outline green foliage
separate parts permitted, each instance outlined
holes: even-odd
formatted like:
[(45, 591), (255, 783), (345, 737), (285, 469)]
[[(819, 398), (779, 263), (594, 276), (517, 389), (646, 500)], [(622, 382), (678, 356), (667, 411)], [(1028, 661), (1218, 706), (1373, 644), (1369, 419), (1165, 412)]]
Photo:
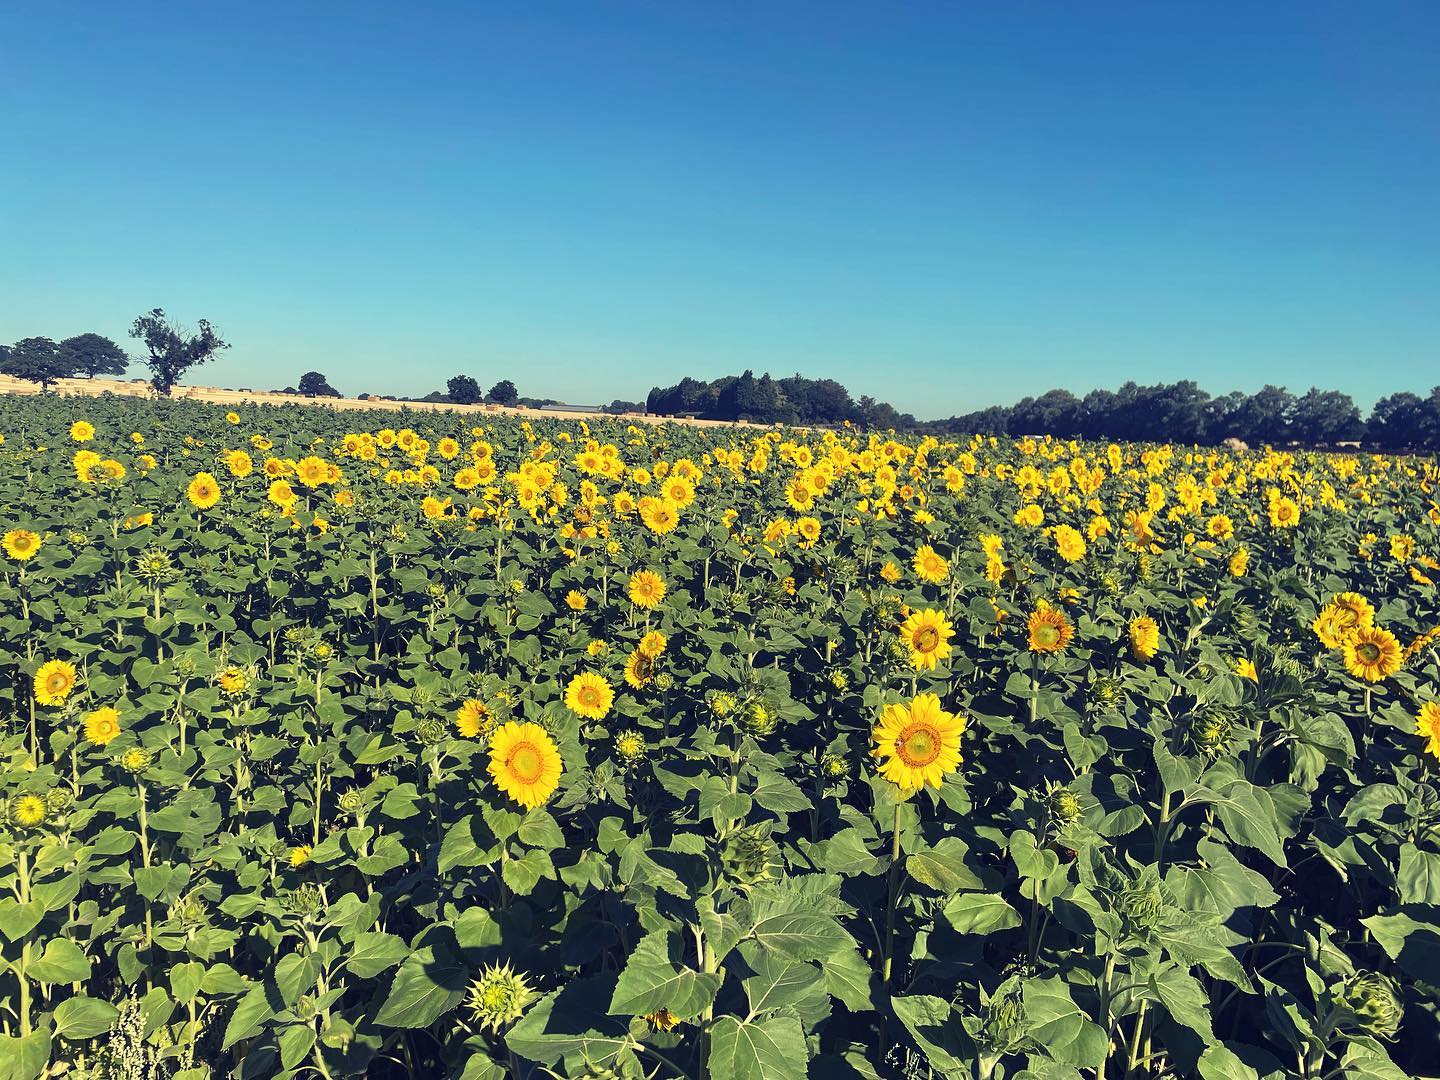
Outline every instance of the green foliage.
[[(238, 425), (206, 405), (44, 397), (0, 402), (0, 959), (0, 1075), (338, 1076), (919, 1077), (1342, 1080), (1426, 1075), (1440, 1039), (1440, 787), (1420, 711), (1437, 699), (1437, 465), (1417, 458), (1204, 454), (1158, 446), (932, 440), (577, 422), (420, 414), (242, 407)], [(909, 795), (879, 773), (874, 728), (885, 711), (927, 693), (965, 720), (958, 765)], [(1371, 682), (1317, 636), (1317, 614), (1344, 592), (1361, 593), (1407, 655)], [(499, 783), (540, 759), (496, 754), (510, 723), (555, 750), (561, 776), (525, 806)], [(921, 609), (945, 615), (950, 651), (917, 668), (903, 623)], [(1073, 635), (1057, 652), (1031, 652), (1026, 619), (1044, 602), (1065, 615)], [(578, 674), (599, 675), (615, 693), (597, 719), (566, 703)], [(1159, 647), (1142, 657), (1130, 629), (1140, 615), (1156, 620)], [(1048, 526), (1082, 531), (1086, 550), (1067, 562)], [(666, 588), (649, 608), (631, 582), (637, 571), (657, 572)], [(1281, 496), (1297, 500), (1298, 525), (1272, 527), (1269, 508)], [(213, 506), (191, 484), (205, 471), (220, 491)], [(1027, 504), (1044, 510), (1040, 528), (1015, 520)], [(927, 544), (946, 564), (920, 574)]]

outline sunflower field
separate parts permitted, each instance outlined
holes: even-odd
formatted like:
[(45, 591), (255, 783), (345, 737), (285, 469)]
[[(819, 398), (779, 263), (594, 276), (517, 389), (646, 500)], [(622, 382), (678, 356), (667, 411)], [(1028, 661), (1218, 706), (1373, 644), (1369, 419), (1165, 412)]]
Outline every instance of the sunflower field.
[(888, 1078), (1391, 1080), (1440, 1074), (1440, 474), (1433, 459), (880, 434), (252, 407), (49, 397), (0, 400), (0, 1077), (399, 1077)]

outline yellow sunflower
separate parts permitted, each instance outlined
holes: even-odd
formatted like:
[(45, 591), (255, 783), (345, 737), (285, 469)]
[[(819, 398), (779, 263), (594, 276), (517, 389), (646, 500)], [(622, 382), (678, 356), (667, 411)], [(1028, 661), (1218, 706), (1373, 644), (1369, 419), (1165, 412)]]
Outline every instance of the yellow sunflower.
[(1074, 628), (1067, 616), (1061, 611), (1043, 602), (1032, 612), (1027, 621), (1028, 645), (1029, 650), (1038, 653), (1049, 653), (1062, 651), (1070, 644), (1074, 633)]
[(1159, 628), (1154, 619), (1147, 615), (1130, 620), (1128, 631), (1129, 646), (1133, 654), (1142, 661), (1149, 661), (1155, 656), (1159, 646)]
[(487, 731), (493, 724), (494, 720), (490, 709), (484, 702), (477, 699), (466, 699), (457, 711), (455, 719), (457, 729), (462, 736), (469, 738), (477, 738)]
[(879, 761), (879, 771), (884, 778), (894, 783), (907, 795), (929, 786), (939, 788), (945, 776), (958, 768), (961, 761), (961, 738), (966, 726), (965, 719), (943, 709), (938, 695), (919, 694), (909, 703), (892, 704), (885, 707), (871, 735), (875, 744), (870, 755)]
[(77, 420), (70, 426), (70, 438), (76, 442), (86, 442), (92, 440), (95, 434), (95, 427), (86, 420)]
[(1423, 704), (1416, 717), (1416, 734), (1427, 739), (1426, 751), (1440, 760), (1440, 702), (1431, 701)]
[(1269, 521), (1273, 528), (1292, 528), (1298, 525), (1300, 517), (1299, 507), (1291, 498), (1281, 496), (1272, 500), (1269, 507)]
[(910, 650), (910, 662), (916, 670), (933, 670), (939, 661), (948, 657), (953, 651), (949, 641), (954, 635), (954, 630), (943, 612), (931, 608), (912, 613), (900, 627), (901, 638)]
[(86, 740), (92, 745), (105, 746), (119, 736), (121, 729), (118, 712), (114, 707), (106, 706), (87, 713), (84, 722), (84, 732)]
[(635, 572), (629, 579), (628, 594), (632, 603), (641, 608), (653, 609), (661, 602), (666, 594), (666, 585), (662, 577), (653, 571), (644, 570)]
[(24, 529), (16, 529), (6, 532), (0, 541), (7, 555), (14, 560), (24, 562), (34, 557), (41, 545), (41, 537), (32, 531)]
[(650, 531), (658, 535), (664, 535), (671, 532), (677, 527), (679, 520), (678, 510), (674, 504), (664, 500), (647, 497), (640, 501), (639, 507), (641, 520)]
[(220, 501), (221, 493), (217, 479), (210, 472), (200, 472), (192, 479), (187, 488), (186, 494), (190, 502), (199, 509), (208, 509), (214, 506)]
[(497, 729), (490, 741), (488, 771), (502, 791), (516, 802), (527, 808), (534, 808), (544, 803), (556, 789), (562, 773), (562, 762), (556, 746), (547, 732), (537, 724), (509, 722)]
[(583, 673), (573, 677), (567, 687), (565, 697), (566, 707), (578, 715), (588, 719), (601, 719), (608, 714), (614, 699), (614, 690), (604, 678), (592, 673)]
[(925, 582), (938, 584), (946, 580), (949, 570), (949, 561), (937, 553), (932, 546), (927, 544), (920, 547), (916, 552), (912, 562), (912, 566), (917, 576)]
[(1359, 628), (1343, 642), (1345, 667), (1354, 676), (1368, 682), (1377, 682), (1396, 673), (1402, 664), (1402, 652), (1397, 640), (1392, 633), (1382, 628), (1371, 626)]
[(629, 685), (636, 689), (642, 689), (650, 683), (654, 677), (657, 657), (646, 653), (640, 648), (633, 650), (627, 659), (624, 671), (624, 678)]
[(1087, 550), (1084, 536), (1079, 531), (1068, 525), (1061, 524), (1054, 529), (1054, 538), (1058, 552), (1064, 561), (1068, 563), (1074, 563), (1083, 558)]
[(1258, 684), (1258, 672), (1253, 661), (1245, 657), (1237, 657), (1232, 662), (1234, 673), (1242, 678)]
[(56, 659), (45, 662), (36, 672), (33, 679), (34, 696), (41, 706), (62, 706), (76, 683), (76, 668), (70, 662)]

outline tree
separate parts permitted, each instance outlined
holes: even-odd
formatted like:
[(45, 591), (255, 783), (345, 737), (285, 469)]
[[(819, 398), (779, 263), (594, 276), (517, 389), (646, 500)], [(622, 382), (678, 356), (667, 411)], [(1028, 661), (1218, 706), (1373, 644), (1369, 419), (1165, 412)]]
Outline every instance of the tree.
[(1292, 434), (1295, 439), (1313, 445), (1334, 445), (1344, 441), (1355, 441), (1362, 437), (1365, 429), (1358, 409), (1349, 395), (1336, 391), (1322, 391), (1313, 387), (1296, 401), (1292, 416)]
[(1373, 408), (1367, 427), (1367, 434), (1370, 440), (1387, 449), (1406, 449), (1417, 445), (1422, 438), (1425, 413), (1425, 401), (1412, 392), (1399, 392), (1380, 399)]
[(73, 370), (70, 361), (61, 354), (59, 348), (52, 339), (41, 337), (32, 337), (18, 341), (8, 348), (0, 349), (0, 372), (23, 380), (37, 383), (45, 390), (58, 379), (69, 377)]
[(302, 395), (313, 398), (318, 396), (331, 397), (337, 397), (341, 396), (339, 392), (329, 384), (325, 376), (317, 371), (310, 371), (301, 376), (298, 386), (298, 392)]
[(483, 398), (483, 393), (476, 379), (467, 375), (457, 375), (447, 380), (447, 390), (446, 395), (450, 402), (458, 404), (475, 404), (481, 402)]
[(144, 362), (151, 372), (151, 384), (157, 394), (168, 396), (176, 383), (190, 368), (209, 361), (221, 350), (229, 347), (206, 319), (199, 320), (197, 333), (193, 334), (170, 320), (162, 309), (158, 308), (136, 318), (129, 335), (144, 342), (149, 354)]
[(86, 333), (63, 340), (57, 347), (60, 355), (70, 366), (74, 376), (94, 377), (98, 375), (123, 376), (131, 359), (113, 340), (94, 333)]
[(519, 400), (518, 390), (512, 381), (506, 379), (498, 382), (491, 388), (487, 396), (488, 400), (494, 403), (506, 406), (514, 406)]

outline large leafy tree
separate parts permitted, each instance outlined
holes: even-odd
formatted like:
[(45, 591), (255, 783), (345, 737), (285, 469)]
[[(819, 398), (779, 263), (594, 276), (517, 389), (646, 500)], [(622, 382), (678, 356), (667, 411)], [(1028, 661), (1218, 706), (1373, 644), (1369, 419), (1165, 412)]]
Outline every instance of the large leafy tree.
[(65, 339), (57, 347), (60, 357), (70, 365), (72, 377), (120, 376), (125, 373), (130, 359), (117, 343), (106, 337), (93, 333), (86, 333)]
[(338, 390), (329, 384), (325, 375), (317, 371), (311, 371), (303, 374), (300, 379), (297, 388), (299, 393), (308, 397), (337, 397), (341, 396)]
[(505, 379), (498, 382), (492, 386), (487, 396), (489, 401), (506, 406), (514, 406), (519, 400), (518, 390), (511, 380)]
[(191, 368), (209, 361), (221, 350), (229, 347), (206, 319), (199, 320), (195, 334), (171, 320), (162, 309), (158, 308), (136, 318), (129, 335), (144, 342), (149, 355), (144, 361), (151, 373), (151, 384), (158, 395), (169, 396), (176, 382)]
[(458, 404), (475, 404), (483, 401), (483, 393), (476, 379), (468, 375), (456, 375), (448, 380), (446, 395), (451, 402)]
[(48, 389), (57, 379), (69, 377), (74, 373), (72, 363), (61, 352), (59, 347), (53, 340), (43, 337), (31, 337), (20, 340), (8, 347), (0, 348), (0, 373), (27, 381), (38, 383), (43, 389)]

